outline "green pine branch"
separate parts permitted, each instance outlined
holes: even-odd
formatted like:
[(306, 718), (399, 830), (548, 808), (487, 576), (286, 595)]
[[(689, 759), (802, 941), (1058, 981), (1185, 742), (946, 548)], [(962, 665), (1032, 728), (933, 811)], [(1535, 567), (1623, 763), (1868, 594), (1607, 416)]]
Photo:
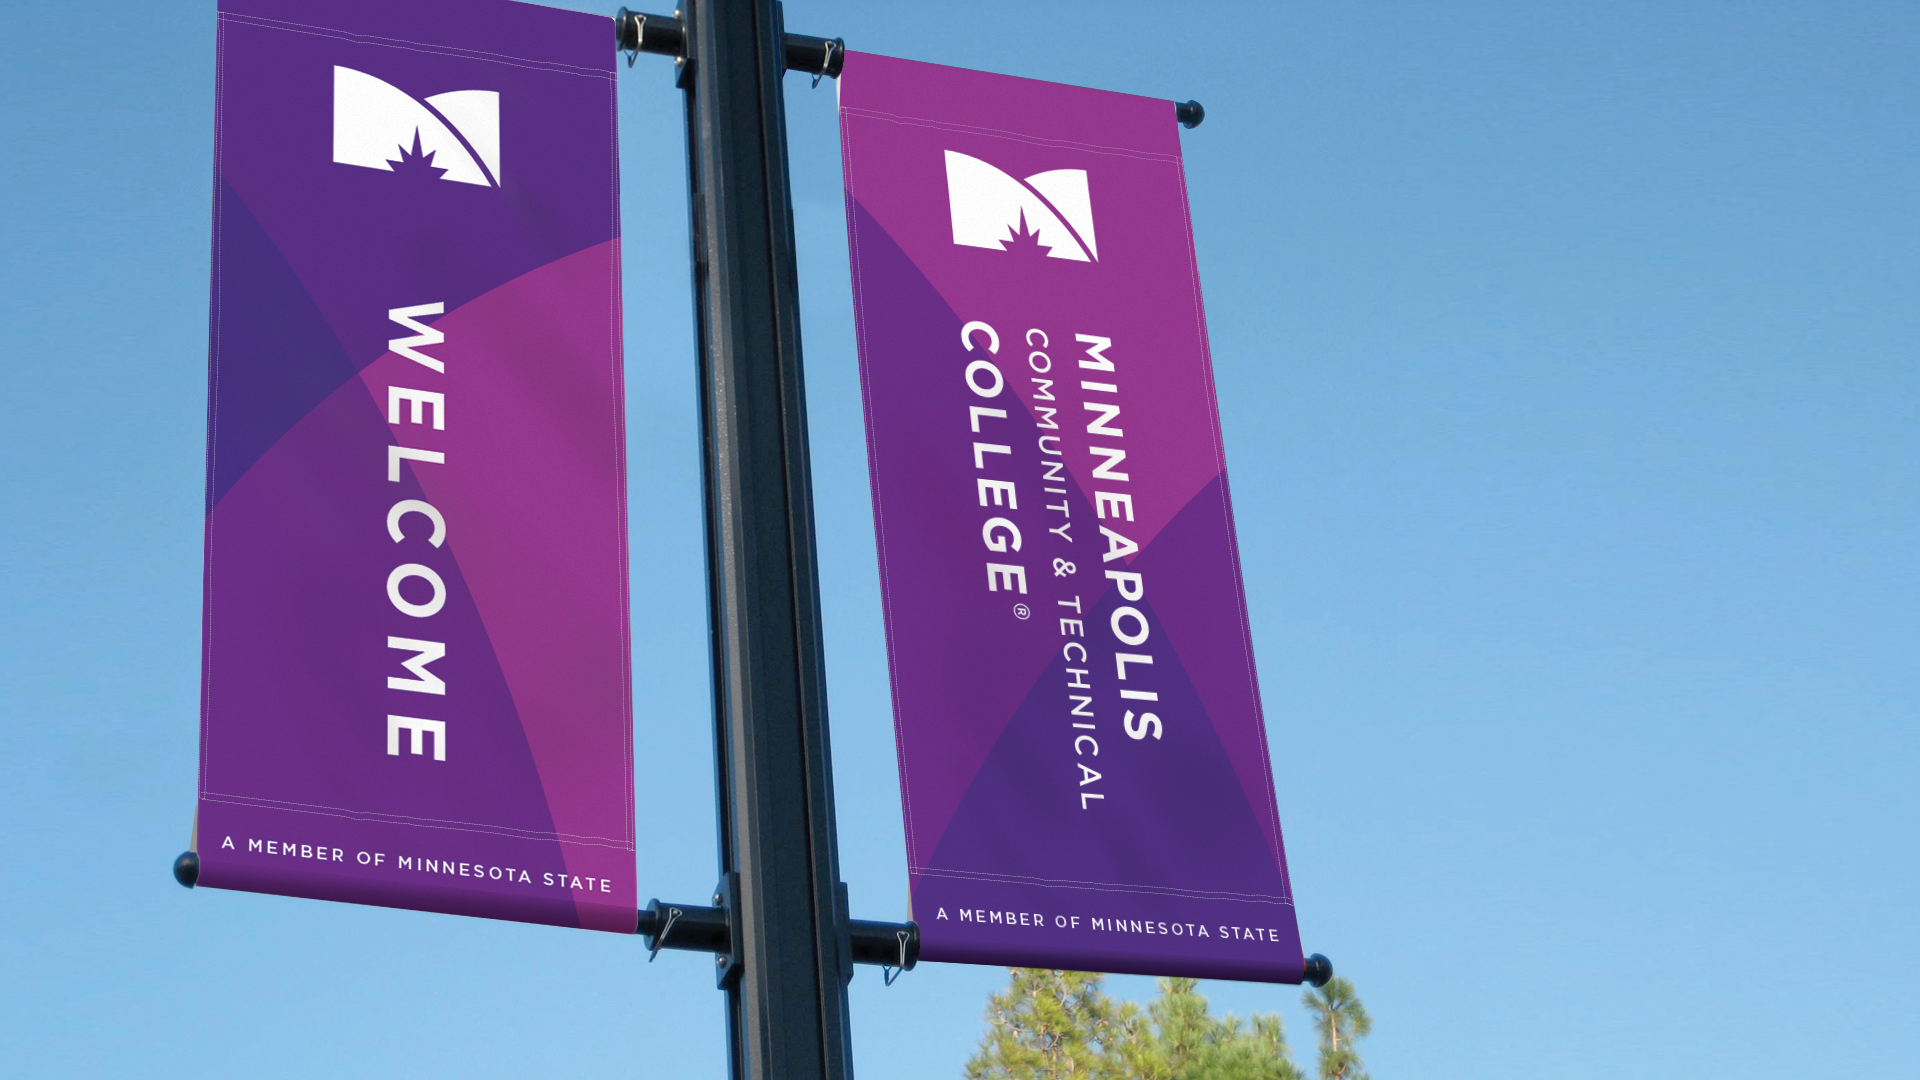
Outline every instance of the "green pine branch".
[[(1290, 1053), (1278, 1014), (1256, 1014), (1244, 1021), (1232, 1015), (1214, 1016), (1193, 979), (1161, 979), (1159, 996), (1145, 1008), (1108, 997), (1100, 974), (1012, 968), (1008, 989), (990, 996), (981, 1046), (964, 1067), (965, 1080), (1307, 1080)], [(1355, 1057), (1352, 1069), (1334, 1074), (1341, 1080), (1363, 1080)], [(1321, 1077), (1329, 1076), (1323, 1051)]]

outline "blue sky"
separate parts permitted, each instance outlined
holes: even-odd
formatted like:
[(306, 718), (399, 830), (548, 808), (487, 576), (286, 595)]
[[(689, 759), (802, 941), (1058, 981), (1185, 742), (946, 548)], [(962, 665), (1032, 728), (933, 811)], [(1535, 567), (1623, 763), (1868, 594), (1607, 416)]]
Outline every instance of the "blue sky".
[[(1365, 1054), (1379, 1078), (1900, 1074), (1920, 1052), (1913, 981), (1919, 752), (1920, 222), (1920, 8), (1893, 3), (1041, 3), (1006, 6), (793, 1), (788, 25), (863, 50), (1206, 104), (1208, 121), (1183, 137), (1256, 645), (1304, 939), (1354, 979), (1378, 1022)], [(210, 2), (117, 9), (59, 2), (14, 5), (0, 69), (0, 296), (0, 583), (0, 705), (6, 720), (0, 1070), (13, 1075), (721, 1075), (721, 1010), (703, 959), (597, 934), (177, 887), (166, 867), (187, 841), (194, 791), (213, 33)], [(642, 896), (700, 897), (715, 874), (699, 506), (680, 107), (666, 61), (650, 56), (621, 78)], [(852, 334), (833, 95), (787, 80), (844, 868), (857, 915), (905, 917), (905, 876)], [(887, 988), (867, 969), (852, 984), (858, 1074), (867, 1078), (957, 1076), (1000, 970), (929, 964)], [(1304, 1057), (1312, 1043), (1293, 988), (1206, 983), (1218, 1008), (1281, 1011)]]

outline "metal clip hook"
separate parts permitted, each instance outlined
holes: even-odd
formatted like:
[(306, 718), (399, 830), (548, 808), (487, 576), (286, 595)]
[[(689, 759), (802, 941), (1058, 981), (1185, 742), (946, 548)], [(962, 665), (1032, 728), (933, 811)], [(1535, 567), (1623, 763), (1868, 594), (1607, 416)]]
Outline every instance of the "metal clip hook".
[(646, 17), (644, 13), (633, 12), (631, 13), (635, 26), (634, 45), (633, 49), (627, 52), (627, 63), (630, 69), (634, 66), (644, 41)]
[(655, 937), (649, 956), (649, 963), (654, 961), (665, 942), (674, 924), (684, 913), (679, 907), (668, 907), (667, 912), (667, 919)]
[(831, 66), (834, 50), (840, 44), (829, 38), (825, 43), (822, 53), (823, 57), (821, 67), (813, 76), (810, 89), (817, 89), (820, 81), (827, 73)]
[(899, 965), (883, 965), (882, 970), (884, 985), (890, 987), (904, 971), (907, 959), (908, 943), (909, 936), (907, 931), (901, 930), (895, 932), (899, 943)]

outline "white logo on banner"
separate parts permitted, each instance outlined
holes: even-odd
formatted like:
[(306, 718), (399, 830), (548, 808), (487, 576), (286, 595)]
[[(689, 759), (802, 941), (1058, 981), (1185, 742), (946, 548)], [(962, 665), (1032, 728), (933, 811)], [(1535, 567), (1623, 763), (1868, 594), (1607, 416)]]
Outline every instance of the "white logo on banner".
[(1020, 180), (979, 159), (953, 151), (945, 151), (945, 159), (953, 238), (955, 244), (1006, 251), (1008, 241), (1034, 243), (1046, 248), (1050, 257), (1082, 261), (1098, 261), (1086, 170), (1062, 169), (1039, 173)]
[(333, 162), (390, 171), (419, 169), (445, 180), (496, 188), (500, 183), (499, 93), (485, 90), (456, 90), (417, 100), (383, 80), (350, 68), (335, 66), (334, 75)]

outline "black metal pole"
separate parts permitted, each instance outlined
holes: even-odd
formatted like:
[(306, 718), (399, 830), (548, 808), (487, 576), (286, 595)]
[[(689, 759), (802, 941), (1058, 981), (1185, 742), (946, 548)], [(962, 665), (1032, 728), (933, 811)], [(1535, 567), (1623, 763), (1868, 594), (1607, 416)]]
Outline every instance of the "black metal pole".
[(786, 45), (779, 5), (773, 0), (685, 0), (682, 10), (690, 198), (704, 454), (722, 885), (715, 905), (729, 908), (732, 950), (716, 960), (727, 995), (733, 1076), (745, 1080), (851, 1077), (851, 1052), (846, 989), (853, 963), (836, 845), (783, 94)]

